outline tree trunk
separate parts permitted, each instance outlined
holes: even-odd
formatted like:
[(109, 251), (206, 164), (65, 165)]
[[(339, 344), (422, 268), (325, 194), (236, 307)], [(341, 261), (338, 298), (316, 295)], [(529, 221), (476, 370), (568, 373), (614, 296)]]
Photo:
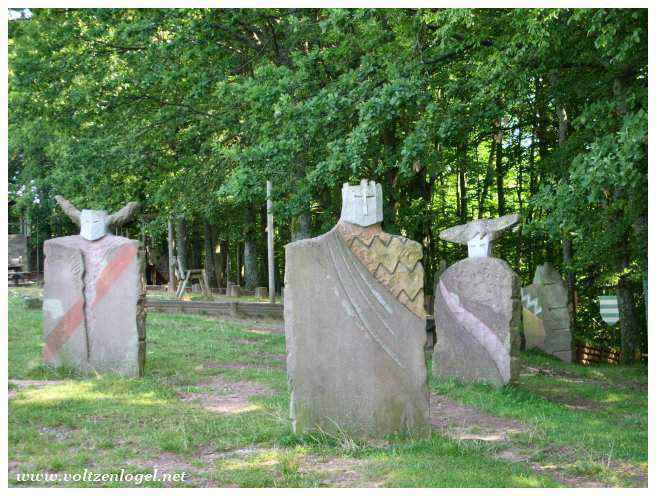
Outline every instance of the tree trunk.
[(232, 265), (230, 247), (230, 242), (226, 240), (225, 245), (225, 256), (224, 254), (226, 260), (225, 271), (226, 276), (225, 277), (226, 291), (228, 288), (228, 284), (236, 282), (232, 275)]
[(492, 167), (493, 166), (496, 148), (496, 133), (491, 142), (486, 171), (485, 177), (484, 179), (482, 192), (480, 196), (478, 207), (478, 219), (481, 219), (483, 217), (485, 201), (488, 193), (489, 187), (492, 181), (493, 170)]
[(251, 290), (258, 286), (257, 251), (256, 240), (258, 236), (256, 218), (256, 205), (248, 205), (246, 212), (244, 235), (245, 238), (243, 250), (244, 285), (247, 289)]
[(191, 241), (191, 246), (190, 269), (201, 269), (202, 265), (202, 245), (199, 230), (197, 225), (193, 223), (192, 227), (191, 234), (192, 243)]
[(222, 287), (226, 287), (230, 279), (229, 270), (229, 245), (227, 240), (221, 240), (219, 244), (220, 244), (220, 249), (221, 261), (220, 266), (222, 273)]
[(215, 254), (215, 238), (214, 227), (206, 219), (204, 222), (204, 267), (209, 287), (218, 287), (215, 270), (214, 256)]
[(224, 286), (225, 274), (225, 256), (224, 251), (225, 247), (223, 242), (218, 240), (215, 232), (214, 240), (215, 246), (218, 246), (218, 254), (216, 249), (214, 255), (214, 259), (215, 277), (217, 285), (219, 288)]
[(638, 349), (638, 344), (639, 326), (635, 301), (634, 290), (627, 276), (623, 275), (619, 279), (617, 286), (617, 297), (620, 321), (621, 341), (621, 345), (620, 362), (624, 364), (630, 364), (636, 361)]
[(184, 273), (188, 270), (187, 259), (187, 225), (186, 221), (183, 216), (177, 219), (175, 228), (176, 232), (176, 248), (179, 265)]
[(567, 299), (568, 307), (570, 311), (571, 323), (571, 329), (574, 330), (576, 322), (576, 317), (577, 313), (575, 296), (574, 273), (570, 266), (573, 260), (573, 250), (571, 237), (564, 237), (562, 249), (563, 262), (566, 268)]
[(498, 207), (498, 217), (504, 216), (506, 211), (505, 204), (504, 178), (505, 172), (503, 166), (503, 156), (502, 137), (498, 142), (496, 148), (496, 162), (495, 166)]
[(309, 212), (303, 212), (297, 216), (296, 221), (293, 225), (294, 229), (292, 235), (292, 241), (298, 241), (296, 240), (306, 239), (311, 237), (311, 231), (310, 227), (311, 223), (311, 216)]
[(466, 173), (467, 165), (467, 147), (466, 144), (461, 148), (462, 160), (458, 168), (458, 180), (460, 195), (459, 196), (460, 203), (459, 208), (460, 219), (463, 224), (467, 222), (468, 214), (467, 182)]
[(252, 290), (259, 285), (257, 266), (256, 245), (255, 241), (251, 239), (247, 239), (244, 243), (244, 252), (243, 256), (244, 264), (244, 285), (247, 290)]
[[(577, 312), (575, 294), (575, 275), (573, 269), (570, 267), (573, 260), (573, 253), (572, 240), (569, 233), (564, 233), (563, 238), (563, 262), (568, 267), (566, 273), (566, 278), (568, 298), (568, 303), (571, 313), (571, 322), (573, 332), (576, 326), (576, 318)], [(557, 112), (559, 124), (559, 137), (558, 142), (561, 149), (564, 145), (567, 137), (569, 123), (566, 111), (562, 104), (557, 106)]]
[(242, 259), (241, 241), (237, 241), (235, 251), (236, 263), (235, 280), (235, 284), (240, 285), (242, 284), (242, 262), (241, 257)]
[(175, 245), (174, 238), (174, 230), (173, 223), (172, 219), (168, 219), (168, 235), (167, 239), (168, 251), (168, 271), (169, 273), (168, 290), (169, 293), (175, 293), (176, 289), (175, 266), (175, 254), (174, 249)]

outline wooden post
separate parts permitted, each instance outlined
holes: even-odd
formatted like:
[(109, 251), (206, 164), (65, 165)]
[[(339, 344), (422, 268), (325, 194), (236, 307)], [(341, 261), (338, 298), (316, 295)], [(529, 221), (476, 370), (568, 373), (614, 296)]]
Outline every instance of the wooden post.
[(273, 223), (272, 204), (271, 196), (272, 186), (271, 180), (267, 180), (266, 186), (267, 190), (267, 239), (268, 261), (268, 274), (269, 296), (270, 303), (275, 303), (275, 288), (274, 255)]
[(176, 289), (175, 284), (175, 266), (174, 243), (174, 231), (172, 219), (168, 219), (168, 267), (169, 271), (168, 292), (170, 293), (174, 293)]

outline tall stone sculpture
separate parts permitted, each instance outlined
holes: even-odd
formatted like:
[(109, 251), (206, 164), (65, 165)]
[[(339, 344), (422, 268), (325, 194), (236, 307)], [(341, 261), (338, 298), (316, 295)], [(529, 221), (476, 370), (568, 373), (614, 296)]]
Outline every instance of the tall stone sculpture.
[(295, 433), (318, 429), (330, 432), (347, 432), (357, 435), (383, 436), (395, 433), (423, 436), (430, 432), (428, 405), (427, 375), (424, 358), (424, 346), (426, 341), (423, 284), (422, 249), (420, 244), (402, 237), (385, 233), (382, 229), (382, 189), (380, 184), (363, 180), (356, 186), (344, 185), (342, 191), (342, 211), (340, 220), (332, 230), (319, 237), (297, 241), (286, 245), (285, 295), (284, 304), (288, 373), (291, 390), (291, 415)]
[(128, 376), (142, 375), (145, 361), (145, 286), (141, 280), (143, 258), (138, 241), (108, 234), (108, 228), (122, 225), (132, 217), (138, 205), (133, 201), (116, 213), (109, 215), (104, 211), (78, 210), (65, 198), (56, 195), (56, 200), (63, 210), (80, 228), (80, 235), (49, 239), (44, 244), (44, 341), (43, 357), (46, 364), (53, 366), (66, 366), (83, 373), (95, 372), (100, 373), (113, 372)]
[(436, 329), (436, 341), (433, 353), (433, 374), (438, 377), (453, 378), (463, 382), (478, 382), (501, 386), (516, 379), (518, 372), (517, 356), (520, 346), (521, 315), (520, 284), (519, 278), (505, 261), (492, 257), (492, 244), (501, 234), (519, 221), (519, 216), (514, 214), (491, 220), (477, 220), (448, 229), (440, 233), (440, 239), (468, 246), (469, 257), (454, 264), (443, 273), (436, 284), (434, 310)]
[(546, 263), (537, 267), (532, 284), (522, 288), (523, 322), (526, 349), (538, 348), (567, 362), (572, 362), (572, 339), (570, 325), (570, 316), (567, 304), (567, 289), (565, 283), (559, 274), (551, 264)]

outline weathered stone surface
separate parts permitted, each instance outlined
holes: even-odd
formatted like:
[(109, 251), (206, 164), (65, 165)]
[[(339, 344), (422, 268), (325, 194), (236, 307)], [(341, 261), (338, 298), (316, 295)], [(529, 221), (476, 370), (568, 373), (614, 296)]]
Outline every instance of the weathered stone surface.
[(429, 432), (427, 378), (423, 351), (426, 340), (425, 321), (407, 308), (381, 283), (371, 275), (336, 228), (322, 236), (286, 245), (285, 299), (284, 306), (289, 379), (291, 387), (291, 411), (295, 433), (319, 428), (331, 432), (343, 431), (361, 435), (383, 436), (397, 432), (423, 435)]
[(287, 368), (291, 392), (291, 413), (294, 430), (300, 433), (317, 429), (333, 433), (370, 436), (384, 436), (396, 433), (424, 436), (430, 434), (427, 376), (424, 355), (426, 337), (423, 301), (423, 268), (421, 264), (421, 244), (384, 233), (379, 225), (382, 218), (382, 190), (379, 184), (364, 180), (357, 186), (344, 185), (342, 215), (338, 225), (329, 232), (316, 238), (297, 241), (286, 245), (284, 317), (287, 349)]
[(143, 306), (143, 286), (140, 279), (141, 258), (139, 252), (139, 242), (118, 236), (108, 235), (97, 241), (89, 241), (81, 236), (71, 236), (49, 240), (44, 243), (45, 260), (44, 269), (44, 359), (47, 364), (55, 366), (68, 366), (85, 373), (95, 372), (102, 373), (112, 372), (134, 377), (140, 373), (139, 354), (140, 341), (145, 345), (145, 313)]
[(234, 297), (240, 297), (241, 295), (241, 287), (240, 285), (232, 284), (229, 288), (229, 295), (227, 296)]
[(565, 283), (553, 266), (547, 263), (538, 267), (532, 285), (522, 288), (523, 320), (523, 328), (527, 349), (537, 348), (564, 360), (568, 362), (572, 362), (572, 340), (570, 326), (570, 317), (567, 305), (567, 291)]
[(425, 318), (423, 282), (424, 276), (423, 267), (420, 261), (422, 257), (422, 248), (419, 243), (400, 236), (393, 235), (383, 232), (380, 223), (367, 227), (362, 227), (342, 221), (337, 224), (338, 230), (351, 250), (374, 277), (378, 281), (382, 284), (407, 308), (421, 318)]
[(436, 341), (433, 353), (433, 374), (442, 378), (455, 378), (463, 382), (478, 382), (501, 386), (516, 380), (518, 373), (518, 356), (520, 345), (521, 310), (519, 278), (505, 261), (489, 257), (476, 257), (459, 261), (444, 272), (436, 285), (435, 300)]
[(522, 316), (523, 327), (525, 342), (525, 346), (527, 350), (537, 348), (544, 350), (545, 334), (544, 321), (526, 308), (521, 309), (523, 313)]
[(518, 214), (510, 214), (499, 218), (491, 219), (480, 219), (472, 221), (466, 224), (458, 225), (440, 232), (439, 237), (443, 240), (465, 245), (469, 244), (470, 241), (476, 237), (480, 238), (487, 237), (489, 241), (493, 241), (497, 239), (506, 231), (518, 223), (520, 218)]
[(266, 287), (256, 287), (255, 290), (255, 295), (256, 297), (261, 299), (268, 298), (268, 288)]
[(24, 234), (8, 234), (8, 261), (10, 266), (21, 265), (23, 271), (29, 271), (29, 263), (27, 238)]

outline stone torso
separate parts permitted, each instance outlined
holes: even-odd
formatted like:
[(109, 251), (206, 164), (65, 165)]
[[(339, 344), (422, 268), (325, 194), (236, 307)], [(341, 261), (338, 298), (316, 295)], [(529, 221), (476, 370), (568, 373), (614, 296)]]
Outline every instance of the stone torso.
[(115, 372), (134, 377), (140, 373), (139, 347), (145, 345), (145, 328), (142, 321), (145, 315), (142, 308), (143, 302), (140, 274), (139, 242), (118, 236), (107, 235), (96, 241), (90, 241), (79, 235), (48, 240), (44, 245), (45, 260), (44, 269), (44, 359), (47, 364), (57, 366), (68, 366), (83, 372)]
[[(359, 435), (383, 436), (401, 432), (423, 435), (429, 433), (427, 376), (423, 349), (426, 339), (424, 314), (412, 311), (413, 305), (424, 297), (421, 289), (401, 291), (402, 280), (423, 273), (419, 261), (406, 266), (406, 262), (416, 258), (409, 249), (405, 259), (395, 247), (405, 246), (397, 236), (395, 240), (378, 228), (344, 232), (344, 225), (339, 225), (325, 235), (286, 245), (285, 300), (285, 329), (288, 357), (288, 372), (291, 389), (291, 413), (295, 432), (305, 432), (319, 428), (329, 432), (343, 431)], [(410, 306), (403, 303), (405, 292), (415, 294)], [(374, 277), (382, 271), (403, 275), (396, 278), (387, 276)]]
[(422, 248), (419, 243), (400, 236), (384, 233), (380, 224), (363, 227), (340, 220), (336, 227), (337, 231), (360, 262), (366, 267), (376, 280), (385, 286), (399, 302), (420, 318), (424, 319), (426, 315), (424, 304), (424, 293), (423, 289), (424, 271), (421, 263), (422, 253)]

